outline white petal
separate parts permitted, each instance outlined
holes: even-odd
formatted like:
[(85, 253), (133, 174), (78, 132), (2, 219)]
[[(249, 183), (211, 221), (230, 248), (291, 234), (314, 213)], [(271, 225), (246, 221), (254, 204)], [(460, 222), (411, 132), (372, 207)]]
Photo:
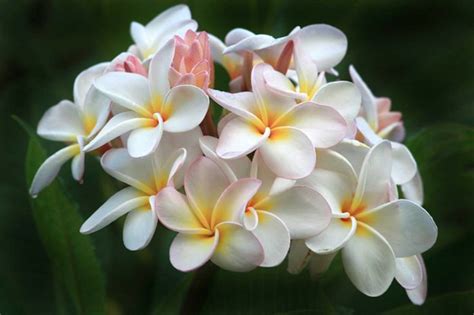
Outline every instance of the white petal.
[(224, 54), (239, 52), (250, 51), (256, 50), (268, 45), (274, 41), (274, 38), (271, 36), (263, 34), (257, 34), (255, 35), (247, 36), (236, 43), (227, 47), (224, 51)]
[(257, 179), (245, 178), (232, 183), (224, 190), (214, 206), (211, 221), (211, 225), (212, 227), (224, 221), (239, 222), (246, 208), (247, 204), (257, 191), (260, 186), (261, 181)]
[(396, 270), (395, 277), (399, 284), (406, 289), (414, 289), (420, 285), (423, 279), (423, 269), (421, 263), (416, 255), (413, 256), (405, 257), (396, 259)]
[(132, 130), (127, 140), (127, 147), (128, 151), (132, 157), (137, 158), (146, 156), (150, 154), (156, 150), (159, 144), (162, 137), (163, 131), (163, 123), (159, 122), (157, 126), (153, 127), (149, 127), (137, 128)]
[(73, 92), (74, 96), (74, 101), (78, 106), (82, 107), (86, 104), (85, 99), (87, 94), (95, 79), (102, 75), (107, 67), (109, 63), (101, 63), (94, 65), (83, 71), (77, 76), (74, 82)]
[(340, 154), (349, 161), (354, 170), (356, 174), (360, 174), (360, 171), (362, 167), (363, 162), (370, 148), (366, 145), (356, 140), (344, 140), (330, 149)]
[(309, 270), (312, 277), (317, 279), (319, 276), (328, 270), (333, 260), (337, 254), (337, 252), (333, 252), (335, 253), (327, 254), (323, 255), (313, 254), (311, 259), (309, 263)]
[(277, 175), (289, 179), (296, 179), (304, 177), (310, 174), (315, 165), (316, 159), (316, 155), (310, 139), (303, 132), (298, 129), (289, 127), (280, 127), (272, 130), (270, 136), (259, 149), (263, 159), (268, 167)]
[[(186, 194), (190, 204), (196, 212), (200, 221), (211, 223), (212, 212), (217, 201), (225, 189), (229, 186), (230, 182), (225, 175), (220, 169), (216, 163), (209, 159), (204, 157), (201, 157), (192, 163), (186, 174), (184, 182)], [(206, 182), (206, 186), (202, 184)]]
[(249, 207), (251, 208), (247, 208), (242, 217), (242, 223), (245, 228), (250, 231), (254, 231), (258, 224), (258, 215), (257, 211), (253, 208)]
[(104, 125), (109, 117), (110, 111), (110, 100), (96, 89), (93, 85), (89, 90), (84, 101), (83, 112), (84, 116), (83, 117), (85, 125), (87, 126), (85, 131), (88, 133), (88, 138), (90, 138), (96, 134)]
[(144, 54), (151, 44), (151, 41), (144, 26), (141, 24), (137, 22), (133, 21), (130, 26), (130, 33), (133, 40), (136, 44), (142, 54)]
[(154, 201), (155, 201), (154, 207), (156, 214), (163, 225), (172, 230), (183, 233), (200, 234), (209, 234), (210, 232), (204, 228), (202, 224), (188, 204), (184, 195), (179, 192), (172, 187), (166, 187), (160, 191)]
[(170, 112), (169, 117), (166, 117), (164, 124), (164, 130), (170, 132), (184, 132), (193, 129), (199, 125), (202, 121), (207, 112), (209, 105), (209, 99), (205, 93), (200, 89), (194, 86), (186, 85), (182, 85), (172, 88), (166, 98), (164, 107), (166, 112)]
[(369, 210), (387, 202), (389, 198), (389, 193), (391, 177), (392, 157), (390, 143), (387, 141), (383, 141), (371, 148), (364, 160), (359, 177), (358, 184), (352, 204), (352, 208), (358, 208), (358, 206), (362, 204), (365, 209)]
[(169, 8), (162, 12), (147, 24), (146, 27), (147, 31), (155, 36), (154, 34), (160, 33), (160, 30), (169, 26), (173, 24), (191, 19), (191, 14), (190, 10), (188, 6), (183, 4), (179, 4)]
[(361, 94), (362, 100), (362, 107), (368, 122), (371, 127), (376, 130), (378, 129), (378, 122), (376, 102), (376, 98), (357, 72), (355, 68), (352, 65), (348, 68), (353, 82), (356, 86)]
[(423, 185), (420, 173), (418, 171), (415, 176), (409, 181), (406, 183), (401, 185), (401, 189), (405, 198), (410, 200), (420, 205), (422, 205), (424, 201), (424, 196)]
[(290, 245), (290, 234), (286, 226), (281, 219), (280, 219), (275, 215), (269, 212), (263, 211), (258, 211), (258, 226), (252, 231), (262, 246), (264, 251), (264, 259), (260, 266), (265, 267), (271, 267), (279, 265), (285, 258), (288, 252)]
[(374, 230), (362, 223), (358, 223), (357, 231), (342, 250), (342, 260), (345, 271), (349, 278), (359, 291), (371, 297), (379, 296), (385, 292), (389, 287), (395, 275), (395, 256), (390, 246), (384, 238)]
[(417, 305), (421, 305), (425, 302), (427, 295), (427, 274), (426, 269), (423, 258), (422, 259), (421, 255), (417, 255), (417, 258), (421, 265), (423, 278), (421, 283), (417, 288), (413, 289), (406, 290), (407, 295), (413, 304)]
[(301, 272), (306, 266), (310, 261), (313, 255), (311, 251), (307, 247), (304, 240), (292, 240), (288, 256), (288, 266), (287, 271), (291, 274), (297, 274)]
[(308, 51), (310, 57), (316, 64), (319, 71), (325, 71), (337, 65), (341, 61), (345, 54), (347, 49), (347, 37), (339, 30), (331, 26), (323, 24), (313, 24), (315, 25), (306, 26), (296, 33), (295, 37), (295, 45), (300, 46), (303, 51)]
[(296, 239), (307, 238), (319, 233), (327, 227), (331, 219), (330, 207), (324, 198), (317, 192), (307, 187), (301, 186), (295, 186), (287, 190), (272, 196), (254, 205), (254, 208), (267, 211), (273, 213), (281, 219), (289, 229), (292, 239)]
[(210, 136), (204, 136), (199, 139), (200, 146), (204, 155), (214, 161), (221, 169), (226, 175), (231, 182), (238, 180), (240, 178), (244, 178), (249, 176), (251, 163), (247, 156), (231, 160), (224, 160), (219, 157), (216, 152), (218, 141), (218, 139)]
[(211, 34), (208, 34), (210, 47), (211, 51), (211, 54), (214, 61), (222, 65), (224, 65), (224, 60), (223, 62), (224, 56), (223, 51), (226, 47), (226, 45), (217, 37)]
[(169, 70), (172, 62), (175, 51), (175, 47), (174, 40), (169, 40), (155, 55), (151, 60), (149, 68), (149, 80), (150, 94), (153, 100), (157, 99), (163, 101), (166, 95), (170, 89), (169, 74)]
[(328, 148), (338, 143), (343, 139), (347, 132), (347, 124), (343, 117), (334, 109), (330, 107), (309, 102), (300, 104), (286, 114), (278, 123), (279, 126), (290, 126), (298, 129), (304, 132), (310, 139), (314, 147), (319, 148)]
[(106, 172), (115, 178), (149, 195), (153, 195), (156, 193), (154, 187), (154, 178), (152, 162), (150, 157), (140, 158), (132, 158), (125, 148), (109, 149), (101, 158), (101, 165)]
[(405, 145), (394, 142), (391, 142), (393, 155), (393, 159), (392, 172), (391, 176), (395, 183), (399, 185), (406, 183), (412, 179), (416, 175), (417, 171), (417, 164), (414, 158), (411, 153)]
[(432, 247), (436, 240), (437, 236), (437, 227), (432, 218), (425, 209), (408, 200), (396, 200), (369, 211), (364, 212), (357, 216), (358, 221), (362, 220), (378, 231), (388, 242), (393, 249), (397, 257), (402, 257), (411, 256), (425, 251)]
[(219, 157), (226, 159), (232, 159), (244, 156), (254, 151), (267, 141), (271, 129), (266, 128), (262, 134), (255, 126), (238, 117), (226, 123), (219, 140), (216, 151)]
[(79, 231), (84, 234), (89, 234), (101, 229), (130, 211), (148, 205), (149, 201), (149, 196), (138, 190), (132, 187), (128, 187), (119, 191), (112, 196), (97, 210), (83, 223)]
[(213, 263), (226, 270), (238, 272), (244, 272), (252, 270), (261, 264), (264, 259), (264, 254), (262, 246), (256, 237), (239, 224), (229, 222), (225, 222), (216, 226), (220, 237), (218, 245), (211, 259)]
[(339, 81), (326, 84), (321, 87), (316, 94), (313, 100), (316, 103), (334, 108), (336, 110), (344, 117), (347, 122), (351, 121), (356, 117), (360, 110), (361, 104), (361, 97), (360, 93), (354, 85), (353, 83), (345, 81)]
[(148, 206), (143, 208), (137, 209), (129, 212), (124, 223), (123, 234), (123, 241), (126, 248), (133, 251), (142, 249), (148, 245), (152, 238), (154, 234), (158, 220), (156, 216), (152, 210)]
[(380, 136), (376, 134), (374, 130), (369, 124), (363, 117), (357, 117), (355, 120), (356, 125), (358, 130), (362, 135), (364, 138), (364, 142), (372, 146), (379, 143), (383, 140)]
[(327, 254), (334, 253), (346, 245), (355, 232), (357, 227), (357, 220), (352, 217), (346, 219), (334, 218), (331, 219), (331, 222), (327, 228), (319, 234), (310, 238), (306, 240), (306, 246), (314, 252), (318, 254)]
[(149, 109), (150, 101), (151, 101), (148, 84), (149, 84), (147, 79), (141, 75), (133, 73), (119, 72), (109, 72), (96, 80), (94, 84), (97, 89), (111, 99), (115, 103), (146, 117), (151, 117), (151, 113)]
[(93, 139), (85, 146), (84, 150), (88, 152), (92, 151), (100, 147), (110, 141), (134, 129), (153, 126), (155, 124), (155, 120), (146, 118), (142, 118), (134, 112), (126, 112), (120, 113), (112, 117), (107, 123)]
[(85, 135), (84, 126), (82, 120), (82, 114), (79, 106), (67, 100), (64, 100), (46, 111), (40, 121), (37, 128), (37, 133), (44, 138), (55, 141), (76, 141), (76, 135)]
[(254, 33), (246, 29), (240, 28), (234, 28), (226, 34), (225, 39), (225, 44), (228, 46), (233, 45), (243, 40), (244, 39), (255, 35)]
[(215, 235), (199, 235), (179, 233), (174, 239), (170, 248), (170, 260), (172, 265), (177, 269), (184, 272), (190, 271), (198, 268), (205, 264), (211, 257), (214, 252), (219, 241), (219, 232), (217, 229)]
[(74, 156), (80, 152), (79, 144), (75, 144), (66, 147), (58, 151), (46, 159), (37, 171), (34, 177), (29, 191), (31, 196), (36, 197), (40, 191), (52, 183), (52, 182), (59, 172), (62, 165)]
[(174, 41), (174, 36), (178, 36), (184, 39), (185, 34), (188, 30), (195, 31), (197, 30), (198, 25), (196, 21), (190, 19), (188, 20), (177, 21), (174, 23), (170, 24), (165, 27), (161, 28), (160, 31), (155, 34), (153, 34), (154, 40), (151, 46), (146, 53), (148, 59), (152, 57), (154, 53), (162, 49), (170, 41)]
[(83, 178), (85, 167), (85, 153), (82, 151), (78, 154), (72, 159), (71, 168), (72, 175), (75, 180), (81, 182)]

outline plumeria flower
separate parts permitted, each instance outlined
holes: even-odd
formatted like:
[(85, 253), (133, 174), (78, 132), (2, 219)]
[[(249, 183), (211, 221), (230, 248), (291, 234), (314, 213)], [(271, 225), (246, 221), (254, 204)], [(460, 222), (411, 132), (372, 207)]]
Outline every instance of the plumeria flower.
[(213, 85), (214, 81), (214, 66), (211, 54), (208, 35), (204, 32), (197, 33), (191, 30), (188, 30), (183, 38), (176, 36), (176, 45), (175, 52), (170, 73), (171, 86), (186, 84), (194, 85), (204, 90)]
[(176, 135), (168, 135), (163, 137), (163, 146), (152, 154), (141, 158), (134, 158), (130, 156), (126, 148), (111, 149), (104, 154), (101, 159), (101, 165), (106, 172), (116, 179), (129, 185), (115, 194), (87, 219), (81, 227), (80, 233), (87, 234), (100, 230), (120, 217), (127, 214), (123, 230), (123, 241), (126, 248), (130, 250), (138, 250), (144, 248), (150, 241), (154, 235), (158, 220), (152, 209), (156, 206), (155, 199), (157, 194), (167, 187), (180, 187), (182, 183), (179, 173), (191, 161), (200, 156), (200, 150), (196, 150), (194, 144), (181, 137), (177, 138)]
[(139, 58), (134, 55), (130, 53), (121, 53), (115, 58), (111, 61), (106, 70), (106, 72), (123, 72), (134, 73), (139, 74), (145, 77), (149, 76), (148, 75), (148, 71)]
[(260, 265), (264, 259), (264, 254), (262, 246), (254, 234), (243, 227), (239, 220), (248, 202), (260, 187), (261, 182), (256, 179), (241, 179), (231, 183), (217, 165), (210, 159), (203, 157), (196, 160), (189, 168), (186, 174), (184, 183), (186, 196), (171, 187), (164, 188), (157, 196), (155, 200), (155, 210), (160, 222), (168, 228), (178, 233), (171, 245), (170, 252), (170, 261), (175, 268), (182, 271), (188, 271), (198, 268), (210, 260), (222, 268), (233, 271), (248, 271)]
[(144, 60), (150, 60), (161, 48), (165, 46), (167, 42), (175, 36), (183, 36), (189, 30), (196, 31), (198, 26), (196, 21), (192, 20), (190, 11), (188, 6), (184, 5), (176, 5), (163, 12), (156, 17), (145, 26), (137, 22), (132, 22), (130, 28), (130, 32), (135, 44), (130, 47), (129, 51)]
[[(318, 163), (313, 173), (309, 176), (299, 181), (300, 184), (309, 186), (322, 194), (331, 207), (333, 217), (329, 226), (325, 231), (304, 241), (307, 247), (317, 255), (313, 258), (319, 260), (323, 266), (319, 269), (325, 270), (336, 252), (341, 251), (344, 268), (352, 283), (363, 293), (369, 296), (379, 296), (387, 290), (395, 276), (396, 270), (396, 258), (413, 256), (429, 249), (437, 239), (437, 228), (432, 218), (422, 207), (411, 201), (394, 199), (394, 186), (391, 179), (392, 156), (390, 142), (384, 141), (370, 148), (358, 170), (358, 153), (354, 158), (354, 168), (351, 162), (352, 158), (347, 159), (337, 152), (330, 150), (319, 154)], [(364, 145), (354, 143), (354, 151)]]
[(120, 72), (110, 72), (94, 81), (96, 88), (116, 104), (129, 110), (113, 116), (92, 141), (84, 149), (88, 151), (93, 150), (115, 138), (129, 132), (127, 143), (128, 151), (132, 157), (143, 157), (155, 151), (161, 140), (163, 133), (182, 133), (193, 129), (198, 126), (206, 114), (209, 104), (209, 100), (206, 94), (200, 89), (191, 85), (182, 85), (171, 88), (168, 75), (174, 52), (174, 41), (170, 40), (153, 58), (150, 63), (148, 78), (134, 73)]
[(45, 112), (38, 125), (37, 132), (41, 137), (51, 140), (64, 142), (69, 144), (65, 148), (61, 149), (45, 160), (36, 173), (30, 188), (30, 195), (35, 196), (44, 188), (52, 182), (59, 172), (63, 164), (72, 158), (72, 174), (75, 180), (82, 181), (85, 164), (85, 152), (84, 147), (105, 123), (109, 115), (110, 101), (99, 93), (92, 85), (94, 79), (101, 76), (107, 66), (107, 63), (101, 63), (81, 72), (75, 80), (73, 92), (74, 96), (74, 102), (67, 100), (63, 100)]
[[(346, 120), (348, 126), (352, 126), (354, 120), (360, 111), (361, 99), (360, 93), (353, 83), (346, 81), (338, 81), (327, 83), (323, 72), (319, 73), (315, 62), (309, 57), (309, 53), (296, 45), (294, 52), (294, 62), (296, 73), (296, 79), (297, 85), (295, 86), (290, 79), (278, 72), (274, 71), (267, 71), (265, 74), (265, 80), (269, 88), (273, 91), (282, 95), (294, 98), (298, 103), (310, 101), (319, 104), (331, 107), (338, 111)], [(351, 130), (356, 130), (354, 125)]]
[(267, 35), (259, 35), (249, 36), (224, 50), (224, 54), (246, 51), (252, 51), (257, 55), (266, 63), (270, 64), (277, 70), (285, 74), (291, 62), (291, 53), (294, 47), (308, 54), (309, 59), (316, 64), (317, 68), (321, 71), (327, 71), (336, 72), (331, 69), (340, 62), (346, 53), (347, 47), (347, 37), (339, 30), (331, 26), (323, 24), (314, 24), (302, 28), (297, 27), (290, 32), (289, 35), (275, 39)]
[(390, 101), (385, 98), (376, 98), (359, 75), (353, 66), (350, 66), (350, 73), (353, 81), (361, 93), (362, 97), (362, 116), (356, 118), (356, 122), (357, 128), (364, 142), (370, 146), (374, 145), (385, 139), (391, 140), (394, 167), (392, 169), (392, 177), (396, 184), (401, 186), (407, 197), (412, 200), (419, 203), (423, 195), (423, 189), (416, 161), (407, 147), (399, 142), (403, 139), (405, 133), (403, 125), (401, 121), (401, 114), (397, 112), (390, 112)]
[(258, 153), (254, 155), (251, 163), (247, 156), (232, 160), (221, 159), (216, 152), (218, 139), (208, 136), (200, 138), (201, 148), (205, 156), (214, 161), (231, 182), (248, 177), (261, 180), (261, 186), (246, 206), (241, 219), (241, 223), (256, 236), (263, 248), (265, 257), (260, 266), (269, 267), (279, 265), (287, 255), (291, 239), (303, 239), (319, 233), (325, 229), (330, 222), (331, 214), (329, 206), (320, 194), (307, 187), (295, 185), (295, 181), (276, 177), (266, 166)]
[(314, 167), (316, 160), (314, 148), (326, 148), (336, 144), (345, 136), (347, 129), (347, 124), (343, 117), (333, 108), (308, 102), (296, 105), (295, 101), (288, 97), (280, 95), (269, 90), (264, 78), (266, 72), (274, 71), (270, 65), (264, 64), (258, 64), (252, 71), (252, 92), (243, 92), (233, 94), (210, 89), (208, 93), (217, 103), (234, 114), (222, 128), (216, 154), (225, 159), (234, 159), (248, 154), (257, 150), (266, 164), (276, 175), (289, 179), (296, 179), (309, 175)]

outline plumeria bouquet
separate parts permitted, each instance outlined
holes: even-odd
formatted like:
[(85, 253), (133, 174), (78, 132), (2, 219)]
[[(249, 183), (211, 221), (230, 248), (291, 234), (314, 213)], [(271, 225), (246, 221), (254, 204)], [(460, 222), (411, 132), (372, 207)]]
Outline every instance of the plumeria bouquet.
[[(347, 51), (347, 39), (341, 31), (329, 25), (318, 24), (295, 28), (286, 36), (278, 38), (237, 28), (229, 32), (223, 41), (199, 29), (186, 5), (178, 5), (163, 12), (146, 25), (133, 22), (130, 29), (134, 44), (111, 61), (94, 65), (78, 75), (73, 86), (73, 101), (63, 100), (48, 110), (39, 123), (37, 132), (42, 138), (64, 142), (68, 145), (47, 158), (37, 171), (30, 189), (31, 196), (36, 196), (53, 181), (62, 166), (71, 160), (71, 171), (75, 180), (82, 182), (85, 171), (85, 154), (91, 154), (99, 158), (103, 171), (126, 185), (112, 196), (83, 223), (80, 233), (87, 234), (100, 230), (124, 215), (123, 242), (126, 248), (133, 251), (145, 248), (153, 237), (159, 224), (177, 233), (169, 250), (169, 260), (177, 270), (185, 272), (197, 269), (209, 261), (221, 268), (237, 272), (246, 272), (258, 267), (274, 267), (287, 261), (289, 273), (298, 273), (307, 266), (313, 276), (327, 271), (335, 256), (340, 252), (345, 272), (356, 288), (368, 296), (378, 296), (384, 293), (395, 278), (415, 304), (423, 304), (427, 293), (427, 274), (421, 254), (432, 247), (437, 237), (437, 228), (432, 218), (423, 207), (423, 188), (415, 159), (402, 141), (405, 135), (401, 113), (392, 111), (390, 99), (374, 95), (353, 66), (348, 69), (353, 82), (338, 80), (337, 66)], [(223, 66), (230, 76), (229, 91), (214, 90), (214, 62)]]

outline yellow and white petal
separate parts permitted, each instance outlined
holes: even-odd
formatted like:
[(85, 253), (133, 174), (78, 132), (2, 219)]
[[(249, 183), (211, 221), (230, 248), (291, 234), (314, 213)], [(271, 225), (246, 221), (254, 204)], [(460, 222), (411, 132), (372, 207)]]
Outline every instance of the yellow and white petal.
[(433, 246), (436, 241), (438, 232), (437, 227), (433, 219), (425, 209), (411, 201), (402, 199), (390, 202), (379, 207), (362, 213), (356, 217), (358, 221), (362, 221), (369, 225), (380, 233), (389, 243), (397, 257), (405, 257), (424, 252)]
[(362, 223), (358, 223), (357, 230), (346, 245), (342, 250), (342, 260), (345, 271), (351, 281), (359, 291), (369, 296), (373, 297), (382, 295), (389, 287), (394, 278), (396, 265), (395, 262), (395, 256), (390, 246), (384, 238), (377, 231)]
[(376, 134), (374, 130), (369, 124), (364, 117), (356, 117), (355, 122), (358, 130), (363, 137), (364, 138), (364, 142), (371, 146), (375, 145), (379, 143), (384, 139), (377, 134)]
[(304, 132), (309, 138), (315, 148), (327, 148), (333, 146), (341, 141), (347, 133), (347, 124), (344, 118), (334, 109), (330, 107), (309, 102), (305, 102), (295, 107), (284, 116), (278, 123), (279, 126), (288, 126), (296, 128)]
[(330, 206), (320, 193), (310, 188), (303, 186), (294, 186), (294, 187), (275, 195), (269, 197), (253, 206), (257, 209), (265, 210), (274, 214), (280, 218), (289, 229), (292, 239), (299, 239), (311, 237), (323, 231), (329, 225), (331, 218), (331, 213)]
[(401, 189), (405, 198), (410, 200), (420, 205), (422, 205), (424, 201), (424, 196), (423, 185), (420, 173), (418, 171), (413, 178), (409, 181), (406, 183), (401, 185)]
[(142, 56), (144, 56), (149, 48), (151, 44), (151, 39), (150, 39), (145, 27), (141, 24), (137, 22), (133, 21), (132, 22), (130, 26), (130, 32), (131, 36)]
[(148, 205), (141, 208), (133, 210), (129, 212), (125, 220), (123, 230), (123, 241), (126, 248), (133, 251), (142, 249), (148, 245), (152, 238), (155, 232), (158, 221), (158, 219), (154, 212), (151, 209), (149, 205)]
[(217, 201), (226, 188), (229, 186), (230, 182), (214, 161), (204, 157), (199, 158), (191, 164), (185, 176), (184, 184), (187, 197), (191, 206), (200, 220), (204, 225), (208, 224), (210, 226), (212, 214), (214, 208)]
[(238, 179), (248, 177), (250, 173), (251, 162), (247, 156), (231, 160), (224, 160), (219, 157), (216, 152), (218, 141), (218, 139), (210, 136), (204, 136), (199, 139), (200, 147), (205, 156), (209, 158), (215, 162), (221, 169), (226, 175), (231, 182), (237, 181)]
[(85, 132), (83, 123), (81, 110), (79, 106), (67, 100), (63, 100), (50, 108), (45, 112), (38, 125), (37, 130), (38, 135), (44, 138), (55, 141), (76, 142), (76, 136), (80, 135), (84, 136), (86, 132)]
[(103, 94), (96, 89), (95, 86), (91, 86), (88, 92), (84, 101), (83, 110), (83, 118), (84, 122), (85, 130), (89, 139), (95, 135), (104, 125), (106, 123), (110, 113), (111, 103), (109, 99)]
[(417, 255), (412, 256), (396, 258), (396, 269), (395, 278), (402, 287), (406, 289), (414, 289), (419, 286), (422, 282), (423, 278), (423, 269), (422, 264), (419, 260)]
[(95, 80), (94, 86), (109, 98), (115, 103), (145, 117), (151, 117), (152, 114), (150, 106), (151, 99), (149, 89), (149, 83), (148, 79), (139, 74), (122, 72), (110, 72)]
[(362, 103), (362, 107), (365, 114), (366, 119), (372, 129), (377, 130), (378, 128), (378, 120), (377, 111), (376, 98), (357, 72), (355, 68), (351, 65), (349, 68), (350, 75), (353, 82), (358, 89), (361, 94)]
[(89, 234), (98, 231), (123, 215), (134, 209), (140, 208), (149, 204), (149, 196), (138, 190), (132, 187), (128, 187), (119, 191), (112, 196), (97, 210), (83, 223), (79, 231), (84, 234)]
[(151, 97), (154, 102), (164, 101), (165, 97), (170, 89), (169, 75), (169, 71), (174, 56), (175, 50), (174, 40), (169, 40), (154, 56), (150, 61), (149, 70), (149, 85), (150, 93)]
[(115, 148), (107, 151), (101, 158), (101, 164), (104, 170), (109, 174), (120, 181), (125, 183), (149, 195), (153, 195), (157, 192), (154, 189), (154, 178), (152, 162), (150, 157), (138, 158), (132, 158), (126, 148)]
[(252, 231), (257, 227), (258, 223), (258, 215), (257, 210), (253, 209), (255, 208), (249, 207), (251, 208), (247, 208), (242, 217), (242, 223), (245, 228), (250, 231)]
[(425, 302), (427, 295), (427, 275), (426, 268), (424, 262), (424, 261), (421, 255), (416, 256), (421, 265), (422, 269), (422, 274), (423, 278), (422, 281), (419, 286), (413, 289), (407, 289), (406, 291), (407, 295), (413, 304), (417, 305), (421, 305)]
[(292, 240), (291, 243), (289, 252), (288, 257), (288, 266), (287, 271), (291, 274), (297, 274), (301, 272), (308, 264), (312, 258), (313, 254), (308, 248), (305, 244), (305, 240)]
[(280, 127), (272, 130), (270, 136), (259, 149), (259, 151), (266, 165), (278, 176), (289, 179), (298, 179), (309, 175), (314, 168), (316, 160), (316, 155), (311, 141), (305, 133), (296, 128), (286, 127)]
[(350, 163), (354, 170), (358, 177), (359, 176), (362, 165), (365, 158), (370, 149), (367, 145), (356, 140), (351, 140), (345, 139), (330, 149), (340, 154)]
[(267, 141), (270, 134), (270, 129), (266, 128), (263, 132), (260, 131), (253, 125), (239, 117), (237, 117), (227, 123), (222, 131), (216, 150), (218, 156), (224, 159), (235, 159), (246, 155), (254, 151)]
[(389, 194), (391, 177), (392, 159), (392, 152), (390, 142), (386, 141), (383, 141), (371, 148), (365, 158), (359, 176), (357, 188), (350, 208), (357, 209), (361, 207), (366, 210), (372, 209), (387, 202), (389, 199)]
[(142, 118), (139, 114), (129, 111), (127, 112), (120, 113), (112, 117), (92, 140), (85, 146), (84, 150), (87, 152), (92, 151), (100, 147), (110, 141), (132, 130), (139, 128), (150, 127), (155, 124), (155, 120), (146, 118)]
[(157, 159), (154, 159), (154, 169), (156, 189), (158, 190), (164, 187), (164, 185), (173, 186), (174, 182), (174, 177), (183, 166), (187, 158), (187, 153), (185, 148), (181, 148), (168, 154), (167, 158), (164, 162), (160, 164), (156, 164)]
[(402, 144), (395, 142), (391, 142), (393, 155), (392, 174), (391, 173), (392, 178), (397, 185), (404, 184), (408, 182), (416, 175), (417, 171), (417, 164), (413, 156), (406, 146)]
[(323, 255), (327, 254), (334, 253), (343, 248), (354, 234), (356, 230), (357, 226), (357, 220), (352, 217), (344, 219), (333, 217), (330, 223), (326, 229), (317, 235), (310, 238), (306, 239), (306, 246), (314, 252), (314, 253)]
[(190, 85), (182, 85), (172, 88), (166, 97), (163, 115), (170, 115), (165, 117), (164, 128), (165, 131), (175, 133), (188, 131), (198, 126), (202, 121), (207, 112), (209, 105), (209, 98), (201, 89)]
[(163, 131), (163, 124), (164, 123), (160, 122), (155, 126), (137, 128), (131, 131), (128, 137), (127, 142), (127, 149), (131, 157), (136, 158), (144, 157), (153, 153), (157, 149), (162, 137)]
[(58, 174), (63, 164), (76, 155), (80, 153), (80, 148), (78, 144), (74, 144), (66, 147), (58, 151), (46, 159), (37, 171), (34, 177), (29, 191), (31, 196), (36, 197), (40, 191), (49, 185), (55, 178)]
[(317, 254), (313, 254), (311, 259), (309, 263), (309, 268), (310, 274), (313, 278), (317, 278), (328, 270), (331, 264), (338, 252), (333, 252), (333, 253), (322, 255)]
[(316, 64), (310, 59), (309, 54), (311, 52), (303, 50), (304, 49), (297, 44), (294, 49), (294, 64), (297, 75), (297, 79), (300, 92), (304, 92), (306, 94), (306, 98), (303, 100), (310, 100), (313, 96), (317, 89), (318, 70)]
[(100, 63), (90, 67), (79, 74), (76, 78), (74, 82), (73, 92), (75, 105), (76, 104), (82, 108), (84, 108), (86, 102), (85, 100), (90, 89), (93, 84), (95, 79), (104, 74), (104, 73), (109, 63), (105, 61), (104, 63)]
[(192, 234), (211, 234), (205, 225), (204, 227), (189, 205), (185, 196), (172, 187), (166, 187), (160, 191), (154, 199), (153, 208), (161, 223), (168, 228), (176, 232)]
[(261, 184), (261, 180), (249, 178), (244, 178), (230, 184), (222, 193), (216, 203), (212, 213), (211, 222), (211, 228), (222, 222), (229, 221), (239, 223), (248, 203), (258, 190)]
[(229, 271), (242, 272), (250, 271), (260, 265), (264, 259), (264, 252), (262, 246), (256, 237), (249, 231), (239, 224), (230, 222), (225, 222), (217, 225), (215, 229), (219, 231), (219, 241), (217, 246), (211, 259), (211, 261), (220, 267)]
[(333, 108), (339, 112), (349, 124), (358, 114), (361, 106), (361, 95), (360, 93), (353, 83), (346, 81), (338, 81), (336, 82), (331, 82), (322, 86), (318, 91), (312, 101), (318, 104), (325, 105)]
[(203, 235), (179, 233), (174, 239), (170, 248), (170, 261), (174, 268), (184, 272), (191, 271), (200, 267), (206, 263), (210, 259), (214, 252), (219, 241), (219, 231), (216, 231), (214, 235)]
[(263, 73), (264, 77), (266, 86), (270, 91), (281, 95), (299, 100), (306, 100), (308, 96), (304, 93), (296, 92), (295, 86), (288, 77), (277, 71), (266, 71)]
[(288, 229), (281, 219), (269, 212), (265, 211), (257, 211), (258, 215), (258, 225), (251, 231), (255, 235), (262, 246), (264, 251), (264, 259), (260, 266), (265, 267), (271, 267), (279, 265), (285, 258), (290, 248), (290, 234)]
[(299, 46), (304, 51), (309, 53), (309, 58), (316, 64), (319, 71), (325, 71), (337, 65), (341, 61), (345, 54), (347, 49), (347, 39), (343, 32), (336, 28), (325, 24), (315, 24), (304, 27), (295, 34), (295, 46)]

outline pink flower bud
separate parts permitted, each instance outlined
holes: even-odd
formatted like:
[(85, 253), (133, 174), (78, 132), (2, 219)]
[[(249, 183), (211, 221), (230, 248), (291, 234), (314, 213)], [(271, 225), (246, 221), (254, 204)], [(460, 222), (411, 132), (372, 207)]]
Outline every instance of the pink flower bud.
[(132, 54), (127, 53), (123, 53), (116, 57), (111, 63), (110, 68), (109, 66), (110, 71), (126, 72), (139, 74), (143, 76), (147, 77), (147, 72), (146, 68), (142, 64), (139, 58)]
[(170, 81), (172, 86), (187, 84), (195, 85), (205, 90), (209, 87), (213, 87), (214, 77), (214, 68), (210, 48), (208, 36), (206, 32), (200, 32), (198, 33), (191, 30), (188, 30), (183, 38), (176, 36), (175, 39), (175, 52), (174, 57), (170, 71)]

